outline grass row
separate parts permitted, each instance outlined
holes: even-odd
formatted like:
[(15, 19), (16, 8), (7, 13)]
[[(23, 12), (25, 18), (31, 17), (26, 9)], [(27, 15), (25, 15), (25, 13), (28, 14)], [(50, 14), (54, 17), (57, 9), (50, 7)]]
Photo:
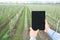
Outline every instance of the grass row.
[(20, 7), (16, 5), (17, 6), (14, 6), (10, 5), (12, 6), (8, 5), (1, 5), (0, 8), (0, 25), (1, 25), (9, 18), (17, 13)]
[(13, 40), (22, 40), (22, 39), (21, 35), (24, 24), (25, 15), (23, 11), (25, 11), (23, 10), (21, 11), (20, 11), (22, 15), (20, 18), (19, 24), (18, 24), (16, 32), (13, 38)]
[(8, 25), (0, 32), (0, 39), (2, 36), (3, 40), (8, 40), (9, 34), (10, 36), (10, 31), (12, 31), (12, 29), (13, 29), (16, 22), (18, 18), (18, 17), (20, 14), (18, 11), (15, 16), (13, 17), (15, 18), (10, 19), (10, 21)]

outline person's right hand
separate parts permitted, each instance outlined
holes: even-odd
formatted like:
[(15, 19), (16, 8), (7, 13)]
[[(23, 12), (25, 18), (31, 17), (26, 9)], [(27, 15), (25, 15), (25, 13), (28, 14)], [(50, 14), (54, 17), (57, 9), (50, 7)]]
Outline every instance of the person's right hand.
[(30, 32), (29, 33), (30, 37), (32, 37), (36, 38), (39, 31), (39, 29), (35, 31), (30, 27)]
[(49, 31), (50, 27), (46, 19), (45, 24), (45, 28), (44, 32), (48, 33), (47, 32)]

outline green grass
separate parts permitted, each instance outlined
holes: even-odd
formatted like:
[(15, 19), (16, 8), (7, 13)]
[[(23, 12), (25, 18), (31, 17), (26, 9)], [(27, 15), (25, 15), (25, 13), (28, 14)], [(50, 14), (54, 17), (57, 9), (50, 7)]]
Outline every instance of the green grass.
[[(32, 14), (31, 13), (32, 11), (46, 11), (46, 19), (47, 19), (47, 21), (49, 22), (50, 25), (52, 25), (52, 27), (55, 29), (55, 31), (57, 31), (60, 32), (60, 22), (59, 21), (60, 21), (60, 4), (16, 4), (16, 5), (0, 5), (0, 25), (2, 25), (7, 19), (10, 18), (11, 16), (15, 15), (13, 19), (11, 19), (12, 20), (12, 22), (10, 21), (9, 24), (3, 29), (2, 32), (0, 32), (0, 38), (3, 35), (2, 39), (3, 38), (3, 40), (11, 40), (10, 37), (8, 36), (8, 33), (7, 33), (11, 25), (11, 29), (13, 29), (13, 26), (15, 23), (17, 19), (17, 16), (15, 14), (19, 14), (19, 15), (22, 14), (22, 16), (20, 18), (19, 24), (18, 23), (17, 29), (14, 35), (14, 37), (12, 37), (13, 38), (12, 40), (28, 40), (28, 36), (30, 36), (27, 34), (28, 33), (28, 28), (32, 26), (32, 20), (31, 19), (32, 19)], [(28, 22), (28, 20), (30, 21)], [(38, 40), (40, 39), (38, 38)], [(30, 24), (28, 25), (28, 24)], [(5, 36), (7, 36), (5, 37)], [(48, 39), (48, 37), (47, 38)], [(4, 39), (4, 38), (6, 38)], [(12, 30), (11, 31), (12, 31)], [(4, 35), (3, 34), (4, 34)]]
[(7, 19), (14, 15), (18, 12), (20, 7), (19, 8), (17, 4), (17, 6), (9, 5), (1, 5), (0, 8), (0, 16), (1, 14), (0, 19), (0, 25), (4, 23)]
[(19, 13), (18, 13), (13, 17), (15, 18), (12, 18), (8, 24), (0, 33), (0, 37), (6, 33), (7, 31), (9, 31), (7, 32), (12, 31), (12, 29), (13, 29), (16, 22), (19, 16)]
[[(20, 14), (22, 14), (22, 16), (20, 18), (19, 24), (18, 24), (16, 32), (13, 38), (13, 40), (18, 40), (22, 39), (22, 37), (20, 37), (20, 35), (22, 31), (23, 26), (24, 24), (23, 25), (24, 21), (24, 14), (23, 10), (24, 12), (23, 8), (24, 9), (23, 7), (21, 11), (20, 9)], [(14, 39), (14, 38), (15, 38), (16, 39)]]

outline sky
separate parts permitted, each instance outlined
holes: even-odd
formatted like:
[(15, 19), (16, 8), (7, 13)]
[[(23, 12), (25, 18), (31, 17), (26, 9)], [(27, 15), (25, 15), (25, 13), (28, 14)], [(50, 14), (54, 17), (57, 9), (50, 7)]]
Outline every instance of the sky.
[(57, 2), (60, 3), (60, 0), (0, 0), (0, 2), (10, 3), (8, 2), (17, 3), (15, 2), (20, 3), (41, 3), (39, 2), (44, 3), (50, 3), (48, 2), (52, 3), (50, 2), (55, 3)]

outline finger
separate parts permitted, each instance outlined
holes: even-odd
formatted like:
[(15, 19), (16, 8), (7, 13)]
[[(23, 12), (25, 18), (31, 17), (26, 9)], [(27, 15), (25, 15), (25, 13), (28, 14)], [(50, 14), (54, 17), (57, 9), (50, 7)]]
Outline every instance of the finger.
[(30, 29), (31, 30), (32, 30), (31, 26)]
[(38, 30), (35, 31), (38, 32), (39, 32), (39, 28)]

